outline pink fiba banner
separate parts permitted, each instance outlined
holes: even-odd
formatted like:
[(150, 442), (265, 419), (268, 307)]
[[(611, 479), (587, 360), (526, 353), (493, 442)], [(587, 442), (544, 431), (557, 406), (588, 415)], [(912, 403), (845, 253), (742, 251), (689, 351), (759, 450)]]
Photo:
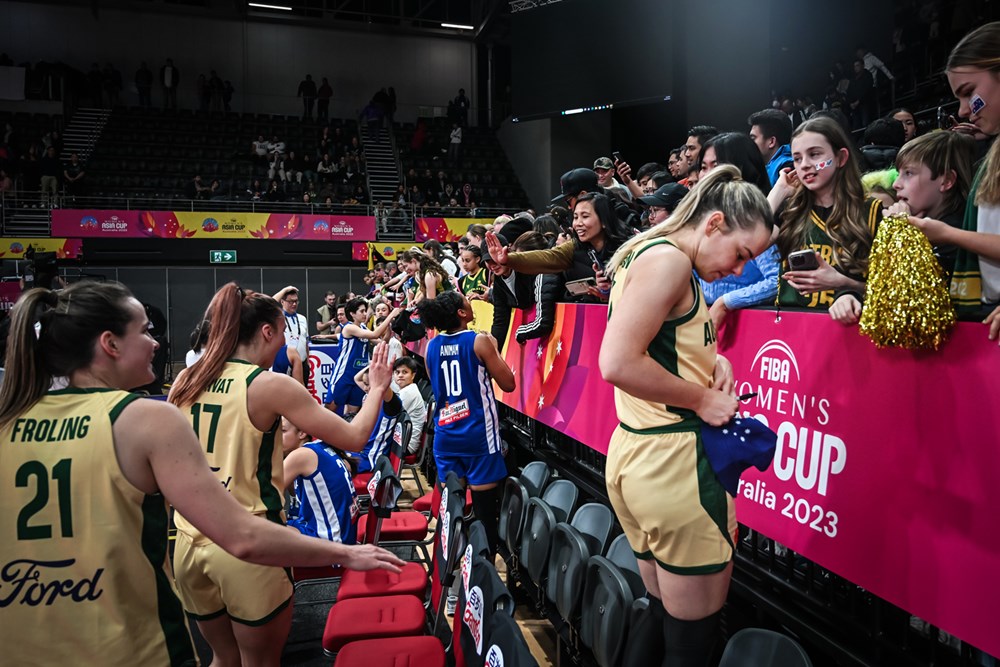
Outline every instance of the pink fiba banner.
[(166, 211), (86, 210), (62, 209), (52, 211), (52, 234), (58, 236), (113, 238), (193, 238), (317, 240), (370, 240), (375, 238), (375, 222), (373, 216), (323, 215), (288, 213), (257, 213)]
[(598, 354), (606, 326), (607, 307), (598, 305), (560, 304), (556, 306), (555, 325), (547, 338), (529, 340), (522, 346), (514, 338), (517, 327), (534, 317), (533, 311), (514, 310), (504, 354), (505, 361), (514, 371), (517, 386), (514, 392), (496, 394), (503, 403), (605, 454), (611, 434), (617, 424), (612, 386), (603, 380), (597, 365)]
[[(993, 509), (1000, 468), (1000, 414), (992, 408), (1000, 403), (1000, 348), (987, 339), (984, 324), (959, 323), (940, 351), (879, 350), (854, 327), (844, 327), (821, 314), (784, 313), (778, 323), (771, 311), (739, 311), (730, 314), (720, 334), (719, 349), (733, 364), (739, 393), (758, 393), (743, 404), (743, 411), (764, 421), (779, 435), (775, 461), (764, 474), (752, 469), (743, 475), (737, 499), (738, 521), (778, 541), (820, 565), (993, 655), (1000, 655), (1000, 637), (995, 633), (993, 608), (1000, 593), (1000, 536)], [(521, 346), (509, 334), (504, 356), (518, 380), (517, 391), (500, 397), (504, 403), (604, 453), (616, 420), (611, 386), (604, 382), (596, 365), (605, 327), (606, 307), (559, 304), (555, 329), (548, 338)]]
[(21, 286), (19, 281), (0, 281), (0, 311), (8, 312), (12, 309), (22, 292)]

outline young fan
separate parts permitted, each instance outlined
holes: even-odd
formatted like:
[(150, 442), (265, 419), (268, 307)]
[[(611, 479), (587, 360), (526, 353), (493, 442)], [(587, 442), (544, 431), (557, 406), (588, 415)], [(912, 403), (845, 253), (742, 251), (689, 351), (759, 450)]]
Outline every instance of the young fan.
[[(779, 284), (778, 304), (783, 306), (828, 309), (832, 318), (844, 324), (855, 324), (860, 317), (870, 250), (881, 215), (881, 202), (864, 196), (861, 183), (861, 175), (847, 136), (836, 122), (826, 118), (813, 118), (800, 125), (793, 134), (792, 145), (794, 171), (784, 171), (768, 197), (774, 210), (779, 210), (781, 228), (776, 242), (784, 264)], [(815, 269), (798, 269), (789, 266), (789, 256), (794, 252), (807, 249), (815, 251)]]

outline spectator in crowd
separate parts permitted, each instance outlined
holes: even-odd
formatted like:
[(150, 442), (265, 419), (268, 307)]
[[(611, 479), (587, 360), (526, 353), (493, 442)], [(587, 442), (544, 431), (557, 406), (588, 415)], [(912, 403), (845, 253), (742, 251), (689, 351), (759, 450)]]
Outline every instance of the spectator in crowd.
[(269, 155), (273, 158), (279, 159), (283, 157), (286, 149), (286, 143), (277, 136), (279, 135), (273, 135), (271, 140), (267, 144), (267, 150)]
[(151, 91), (153, 80), (153, 72), (148, 68), (147, 64), (144, 60), (137, 71), (135, 72), (134, 81), (137, 90), (140, 108), (149, 108), (151, 105)]
[(63, 170), (63, 181), (66, 194), (70, 196), (76, 196), (82, 193), (85, 182), (86, 172), (84, 166), (80, 161), (77, 153), (73, 152), (70, 157), (70, 161), (65, 166)]
[(793, 128), (791, 123), (786, 114), (774, 109), (765, 109), (751, 115), (748, 119), (750, 130), (749, 135), (760, 152), (765, 163), (768, 177), (771, 185), (775, 183), (780, 173), (784, 169), (793, 167), (791, 156), (790, 142)]
[(160, 82), (164, 92), (164, 109), (177, 110), (177, 100), (176, 95), (180, 80), (180, 74), (178, 69), (174, 65), (172, 59), (168, 58), (165, 64), (160, 71)]
[(209, 188), (203, 184), (201, 174), (196, 174), (185, 186), (184, 195), (186, 199), (192, 200), (205, 198), (203, 195)]
[(13, 191), (13, 182), (8, 173), (5, 169), (0, 169), (0, 193), (5, 193)]
[(322, 77), (320, 85), (317, 92), (317, 120), (321, 122), (329, 122), (329, 110), (330, 100), (332, 96), (332, 89), (326, 77)]
[(861, 60), (855, 60), (854, 65), (854, 76), (849, 87), (847, 95), (852, 121), (852, 129), (864, 128), (870, 123), (875, 101), (872, 79)]
[(647, 217), (646, 222), (646, 227), (652, 227), (665, 221), (677, 207), (682, 199), (687, 195), (688, 189), (677, 183), (668, 183), (659, 187), (655, 192), (638, 198), (637, 201), (646, 208)]
[(445, 247), (437, 239), (430, 239), (423, 244), (424, 251), (440, 264), (450, 277), (454, 278), (458, 276), (458, 266), (454, 259), (446, 251)]
[(208, 338), (210, 324), (208, 320), (203, 320), (195, 327), (190, 336), (190, 348), (185, 357), (185, 367), (191, 367), (203, 354)]
[(618, 197), (625, 201), (631, 201), (632, 195), (628, 188), (624, 186), (614, 178), (615, 172), (615, 166), (613, 161), (607, 157), (601, 157), (596, 159), (593, 165), (593, 169), (598, 178), (598, 185), (603, 189), (605, 194), (612, 196)]
[(331, 159), (330, 154), (324, 153), (315, 170), (319, 178), (325, 183), (329, 183), (333, 181), (333, 177), (337, 170), (337, 166)]
[(887, 117), (898, 121), (903, 124), (904, 130), (904, 143), (908, 142), (917, 136), (918, 132), (918, 127), (913, 113), (905, 108), (896, 108), (888, 113)]
[(856, 58), (861, 61), (865, 70), (870, 73), (872, 80), (872, 86), (878, 89), (880, 82), (878, 74), (880, 70), (888, 81), (894, 81), (895, 78), (882, 61), (876, 56), (864, 45), (859, 45), (855, 53)]
[(468, 115), (471, 104), (468, 98), (466, 97), (464, 88), (460, 88), (457, 97), (451, 102), (452, 111), (451, 118), (461, 127), (466, 127), (468, 124)]
[[(548, 336), (554, 327), (555, 319), (556, 303), (564, 300), (565, 284), (563, 274), (539, 274), (534, 276), (533, 292), (535, 309), (533, 318), (525, 309), (523, 323), (514, 331), (516, 343), (523, 345), (527, 340)], [(510, 246), (510, 252), (527, 252), (550, 248), (548, 241), (539, 232), (532, 230), (521, 234)]]
[(680, 147), (671, 150), (668, 162), (668, 170), (670, 174), (676, 181), (680, 181), (685, 176), (687, 167), (686, 152), (686, 147)]
[(488, 271), (482, 264), (482, 256), (479, 246), (468, 244), (458, 253), (463, 275), (459, 280), (459, 290), (471, 300), (484, 300), (489, 290), (490, 276)]
[(271, 370), (280, 373), (288, 373), (301, 382), (307, 382), (309, 370), (307, 361), (309, 357), (309, 346), (308, 323), (305, 317), (298, 312), (300, 301), (299, 290), (294, 286), (288, 285), (272, 297), (280, 304), (286, 323), (284, 330), (285, 346), (277, 353)]
[(708, 665), (717, 639), (720, 612), (728, 593), (734, 555), (733, 538), (737, 530), (734, 502), (713, 474), (703, 474), (700, 433), (702, 422), (721, 427), (739, 411), (730, 364), (716, 355), (715, 336), (697, 284), (692, 279), (692, 270), (713, 279), (739, 272), (742, 264), (769, 245), (773, 217), (764, 196), (753, 186), (739, 179), (738, 169), (724, 165), (712, 171), (692, 191), (668, 222), (655, 227), (624, 244), (609, 264), (608, 271), (615, 276), (607, 331), (601, 347), (599, 363), (603, 378), (614, 386), (619, 425), (609, 444), (606, 478), (608, 495), (633, 551), (639, 555), (639, 571), (649, 595), (649, 609), (635, 621), (665, 640), (659, 652), (665, 665)]
[(59, 179), (63, 171), (62, 165), (57, 157), (55, 147), (49, 146), (41, 160), (40, 165), (42, 201), (50, 205), (56, 205), (56, 199), (59, 189)]
[(291, 490), (287, 525), (305, 535), (348, 545), (357, 544), (357, 521), (360, 514), (360, 508), (346, 455), (340, 450), (320, 440), (314, 440), (283, 416), (281, 426), (285, 491)]
[(905, 142), (905, 129), (901, 122), (891, 118), (874, 120), (865, 130), (859, 158), (861, 168), (863, 172), (888, 169), (894, 165), (896, 156), (899, 150)]
[[(967, 199), (971, 189), (975, 148), (974, 140), (962, 133), (941, 131), (923, 135), (904, 145), (896, 157), (898, 176), (893, 186), (899, 201), (886, 211), (886, 215), (903, 214), (939, 221), (956, 230), (962, 229)], [(953, 273), (957, 246), (938, 243), (933, 246), (936, 257), (949, 276)]]
[(260, 134), (256, 140), (251, 143), (251, 155), (256, 165), (261, 166), (268, 164), (268, 143), (265, 139), (263, 134)]
[(304, 80), (300, 82), (297, 91), (297, 97), (301, 97), (303, 101), (303, 120), (311, 120), (314, 106), (317, 94), (317, 87), (311, 76), (307, 74)]
[(718, 129), (713, 126), (703, 125), (696, 125), (689, 130), (687, 139), (684, 148), (684, 156), (686, 161), (689, 166), (694, 165), (701, 169), (698, 160), (702, 147), (707, 140), (719, 133)]
[(643, 164), (636, 173), (633, 180), (630, 165), (624, 161), (619, 159), (615, 161), (615, 170), (621, 179), (621, 181), (628, 189), (632, 198), (650, 194), (657, 189), (652, 183), (650, 178), (656, 173), (665, 171), (666, 167), (658, 163), (652, 162)]
[(448, 156), (449, 162), (452, 167), (457, 167), (461, 165), (462, 155), (462, 148), (463, 132), (462, 127), (457, 121), (452, 126), (449, 143)]
[(495, 235), (487, 233), (487, 242), (491, 257), (500, 265), (509, 265), (517, 273), (562, 273), (565, 283), (588, 279), (595, 279), (596, 287), (585, 296), (568, 295), (571, 300), (594, 301), (606, 296), (610, 286), (604, 274), (603, 268), (617, 249), (632, 235), (633, 230), (625, 226), (613, 212), (608, 196), (600, 193), (585, 193), (577, 197), (573, 209), (573, 229), (576, 234), (576, 241), (549, 249), (518, 253), (510, 253), (498, 243)]
[(427, 417), (427, 407), (416, 381), (420, 374), (419, 364), (410, 356), (401, 356), (393, 362), (393, 378), (398, 389), (398, 393), (403, 405), (403, 409), (408, 415), (413, 426), (409, 442), (406, 445), (406, 451), (411, 454), (416, 453), (419, 449), (423, 427)]
[[(770, 245), (764, 252), (745, 262), (740, 272), (710, 281), (698, 277), (706, 302), (710, 306), (709, 315), (716, 330), (720, 329), (728, 312), (732, 310), (772, 302), (777, 294), (780, 259), (776, 245)], [(756, 186), (762, 195), (766, 195), (772, 188), (759, 147), (750, 137), (742, 133), (726, 132), (708, 140), (702, 150), (702, 170), (699, 177), (704, 180), (709, 173), (720, 165), (732, 165), (738, 168), (744, 180)]]
[[(778, 304), (796, 307), (828, 309), (833, 319), (846, 325), (857, 323), (860, 315), (871, 246), (881, 215), (881, 202), (863, 197), (860, 172), (850, 141), (838, 124), (827, 118), (812, 118), (795, 130), (792, 141), (792, 152), (796, 167), (794, 171), (784, 173), (768, 196), (781, 221), (777, 242), (784, 265), (779, 287)], [(796, 269), (788, 264), (791, 252), (817, 248), (813, 251), (815, 268)]]
[(487, 231), (486, 227), (477, 223), (473, 223), (468, 226), (465, 237), (468, 241), (470, 245), (480, 245), (485, 239)]
[[(952, 244), (958, 246), (951, 284), (953, 302), (960, 316), (981, 319), (985, 313), (989, 339), (997, 340), (1000, 329), (1000, 274), (996, 267), (1000, 261), (1000, 239), (996, 222), (1000, 215), (1000, 143), (994, 139), (974, 178), (961, 229), (955, 229), (943, 221), (911, 215), (909, 221), (922, 230), (933, 244)], [(950, 53), (946, 67), (948, 82), (959, 103), (958, 115), (970, 122), (957, 125), (952, 131), (967, 134), (975, 133), (995, 137), (1000, 131), (1000, 22), (992, 22), (979, 27), (963, 37)]]
[(451, 277), (445, 269), (430, 255), (415, 249), (401, 252), (398, 256), (398, 264), (409, 275), (415, 278), (417, 288), (411, 303), (417, 303), (425, 298), (434, 298), (439, 292), (454, 290), (454, 285)]

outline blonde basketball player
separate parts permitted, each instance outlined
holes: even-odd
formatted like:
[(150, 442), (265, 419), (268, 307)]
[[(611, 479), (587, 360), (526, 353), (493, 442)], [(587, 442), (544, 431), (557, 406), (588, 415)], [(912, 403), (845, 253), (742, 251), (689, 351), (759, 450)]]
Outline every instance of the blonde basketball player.
[[(707, 665), (717, 633), (718, 613), (726, 599), (731, 573), (736, 524), (733, 503), (706, 461), (700, 439), (701, 421), (720, 426), (736, 414), (738, 402), (732, 394), (732, 368), (716, 354), (716, 334), (693, 269), (708, 282), (741, 271), (744, 264), (768, 247), (772, 225), (771, 211), (760, 189), (741, 179), (738, 168), (724, 164), (711, 172), (683, 199), (671, 217), (627, 242), (612, 259), (608, 270), (614, 273), (607, 330), (600, 353), (600, 367), (604, 378), (615, 386), (616, 411), (620, 423), (609, 444), (606, 481), (610, 499), (639, 562), (643, 580), (652, 598), (645, 621), (651, 632), (662, 631), (666, 666)], [(639, 656), (639, 664), (648, 664), (648, 656)]]

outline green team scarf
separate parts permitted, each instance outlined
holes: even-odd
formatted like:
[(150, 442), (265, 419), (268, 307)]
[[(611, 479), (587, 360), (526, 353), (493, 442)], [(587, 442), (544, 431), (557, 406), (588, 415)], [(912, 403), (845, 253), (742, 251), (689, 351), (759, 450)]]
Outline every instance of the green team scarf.
[[(982, 309), (982, 281), (978, 255), (963, 248), (959, 247), (956, 254), (955, 264), (950, 286), (950, 295), (959, 318), (978, 315)], [(962, 230), (977, 232), (978, 210), (975, 200), (979, 184), (985, 171), (985, 161), (978, 169), (971, 188), (964, 216)]]

